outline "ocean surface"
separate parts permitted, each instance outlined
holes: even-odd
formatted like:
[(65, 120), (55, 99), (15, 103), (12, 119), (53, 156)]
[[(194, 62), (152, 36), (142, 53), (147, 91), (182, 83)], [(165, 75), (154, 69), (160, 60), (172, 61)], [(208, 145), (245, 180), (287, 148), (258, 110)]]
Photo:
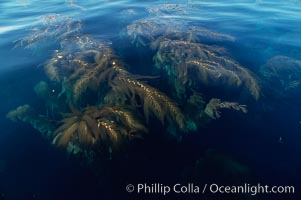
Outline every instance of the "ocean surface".
[[(219, 199), (301, 199), (301, 77), (301, 0), (281, 0), (213, 0), (209, 1), (195, 0), (177, 1), (159, 0), (155, 1), (125, 0), (58, 0), (48, 1), (26, 0), (1, 0), (0, 5), (0, 113), (0, 199), (10, 200), (42, 199), (40, 200), (81, 199)], [(225, 101), (235, 101), (248, 106), (248, 114), (243, 114), (233, 111), (223, 111), (222, 117), (196, 129), (180, 133), (180, 137), (168, 136), (166, 126), (161, 127), (156, 120), (150, 120), (150, 130), (146, 137), (130, 143), (122, 150), (105, 158), (104, 164), (93, 166), (83, 163), (82, 159), (69, 154), (54, 145), (29, 124), (21, 122), (13, 122), (6, 117), (7, 113), (20, 105), (29, 104), (38, 111), (44, 109), (44, 103), (36, 94), (33, 88), (41, 81), (51, 82), (45, 73), (43, 67), (53, 56), (53, 52), (62, 47), (61, 33), (56, 27), (45, 30), (49, 22), (54, 16), (64, 31), (68, 29), (68, 38), (79, 34), (91, 36), (108, 44), (132, 73), (158, 77), (158, 68), (154, 67), (154, 50), (143, 44), (138, 45), (128, 37), (127, 27), (139, 19), (152, 19), (155, 24), (168, 19), (172, 30), (173, 23), (178, 25), (177, 29), (184, 31), (190, 26), (197, 27), (231, 37), (231, 41), (216, 40), (209, 37), (203, 40), (205, 45), (220, 46), (227, 49), (227, 56), (252, 72), (258, 78), (262, 93), (259, 99), (255, 100), (245, 94), (229, 93), (221, 88), (216, 89), (204, 88), (198, 92), (207, 94), (206, 98), (217, 97)], [(140, 194), (126, 192), (126, 185), (131, 183), (135, 186), (139, 183), (174, 185), (179, 182), (203, 185), (218, 182), (225, 185), (259, 184), (273, 186), (295, 186), (294, 194), (237, 195), (223, 194), (178, 194)], [(149, 84), (172, 96), (173, 92), (159, 76), (159, 81), (151, 79)], [(271, 72), (272, 78), (264, 72), (270, 60), (276, 57), (273, 64), (282, 66)], [(80, 28), (73, 33), (74, 27), (66, 25), (69, 19), (75, 20), (75, 24), (80, 24)], [(41, 30), (46, 32), (38, 38), (29, 38)], [(194, 169), (201, 162), (210, 164)], [(184, 106), (180, 98), (177, 103)]]

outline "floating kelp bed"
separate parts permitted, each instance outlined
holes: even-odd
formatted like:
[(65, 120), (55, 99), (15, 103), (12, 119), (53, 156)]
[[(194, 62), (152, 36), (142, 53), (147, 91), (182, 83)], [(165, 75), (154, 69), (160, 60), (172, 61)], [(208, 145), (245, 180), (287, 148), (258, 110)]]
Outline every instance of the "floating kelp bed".
[[(171, 144), (180, 143), (182, 138), (190, 134), (200, 134), (209, 124), (221, 119), (223, 112), (237, 122), (251, 109), (265, 103), (265, 94), (279, 96), (300, 92), (301, 61), (283, 56), (272, 57), (257, 73), (245, 67), (234, 59), (225, 44), (236, 43), (235, 37), (196, 26), (184, 20), (162, 17), (163, 13), (170, 12), (174, 5), (169, 4), (161, 9), (157, 7), (149, 8), (149, 17), (136, 20), (121, 29), (119, 40), (125, 44), (121, 51), (115, 43), (94, 35), (84, 34), (84, 23), (71, 17), (54, 14), (42, 16), (40, 26), (34, 28), (31, 34), (17, 41), (15, 48), (35, 49), (44, 42), (51, 41), (55, 47), (50, 58), (41, 65), (48, 80), (41, 80), (33, 89), (37, 95), (44, 103), (44, 110), (37, 109), (26, 102), (8, 113), (6, 117), (15, 122), (21, 121), (28, 123), (40, 132), (53, 145), (66, 151), (69, 155), (87, 163), (98, 174), (101, 169), (96, 167), (110, 161), (114, 163), (114, 157), (133, 153), (130, 145), (134, 144), (136, 149), (147, 139), (153, 140), (161, 137), (148, 136), (161, 134), (172, 140)], [(228, 174), (233, 174), (233, 184), (239, 184), (239, 178), (249, 175), (249, 169), (227, 156), (210, 149), (194, 156), (203, 155), (192, 166), (184, 170), (182, 181), (194, 180), (202, 183), (201, 179), (211, 166), (215, 166), (214, 170), (223, 181), (229, 180)], [(144, 64), (151, 68), (144, 69), (146, 66), (132, 66), (124, 59), (123, 51), (126, 56), (132, 52), (139, 53), (131, 56), (143, 64), (143, 59), (153, 62)], [(163, 146), (167, 141), (157, 141)], [(282, 68), (283, 64), (292, 68)], [(139, 52), (148, 52), (147, 56)]]
[[(42, 18), (43, 28), (36, 28), (32, 35), (20, 40), (19, 45), (29, 48), (43, 40), (54, 39), (59, 42), (61, 49), (55, 50), (52, 58), (45, 62), (44, 67), (45, 72), (49, 79), (48, 83), (43, 81), (37, 84), (34, 91), (46, 101), (46, 109), (52, 114), (45, 116), (41, 113), (30, 114), (35, 111), (32, 106), (27, 105), (21, 106), (6, 115), (13, 120), (20, 120), (31, 124), (55, 144), (65, 147), (71, 153), (76, 153), (89, 151), (97, 146), (107, 146), (108, 151), (130, 139), (137, 137), (143, 137), (143, 132), (147, 134), (150, 118), (154, 118), (161, 122), (162, 129), (173, 130), (175, 135), (183, 134), (190, 131), (196, 131), (201, 123), (208, 123), (208, 119), (216, 119), (220, 117), (220, 110), (227, 108), (247, 113), (246, 106), (235, 102), (223, 102), (218, 99), (213, 99), (208, 102), (204, 101), (205, 95), (198, 93), (200, 83), (205, 87), (211, 84), (217, 87), (226, 85), (231, 89), (237, 87), (246, 88), (257, 101), (260, 96), (260, 89), (257, 80), (248, 70), (231, 60), (221, 55), (224, 51), (221, 47), (209, 46), (198, 43), (203, 36), (216, 40), (235, 40), (230, 36), (188, 26), (187, 32), (181, 32), (179, 28), (170, 21), (155, 24), (153, 18), (135, 22), (126, 28), (127, 36), (137, 48), (148, 45), (157, 52), (154, 57), (155, 64), (170, 81), (169, 87), (177, 93), (175, 97), (166, 95), (157, 88), (153, 87), (144, 81), (157, 78), (130, 73), (123, 62), (110, 46), (110, 42), (105, 42), (88, 35), (79, 34), (81, 25), (79, 21), (64, 16), (50, 15)], [(50, 89), (56, 85), (62, 89), (55, 98), (49, 98)], [(192, 110), (199, 111), (192, 114)], [(188, 104), (189, 109), (185, 110)]]

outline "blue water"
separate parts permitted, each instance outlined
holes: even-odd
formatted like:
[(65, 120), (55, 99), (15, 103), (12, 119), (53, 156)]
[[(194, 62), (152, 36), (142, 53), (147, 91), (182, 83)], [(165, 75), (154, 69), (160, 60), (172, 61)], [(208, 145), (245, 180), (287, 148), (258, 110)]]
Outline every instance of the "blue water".
[[(228, 155), (246, 166), (251, 170), (246, 182), (273, 185), (295, 185), (296, 194), (263, 196), (258, 199), (301, 199), (301, 135), (301, 88), (292, 93), (280, 94), (273, 92), (273, 84), (268, 85), (260, 71), (267, 61), (275, 56), (285, 56), (295, 60), (301, 60), (301, 2), (297, 0), (280, 1), (272, 0), (218, 0), (206, 1), (198, 0), (176, 1), (161, 0), (155, 1), (126, 0), (120, 1), (98, 0), (56, 0), (43, 2), (35, 0), (1, 0), (0, 5), (0, 96), (1, 100), (0, 111), (0, 199), (111, 199), (116, 198), (135, 199), (124, 190), (126, 184), (145, 182), (174, 184), (182, 178), (184, 171), (195, 165), (195, 161), (201, 158), (208, 149), (214, 149), (224, 155)], [(47, 80), (42, 65), (51, 57), (54, 50), (60, 47), (59, 41), (40, 41), (29, 48), (17, 45), (19, 40), (31, 34), (34, 28), (43, 26), (41, 16), (59, 14), (80, 21), (82, 25), (81, 34), (91, 35), (111, 43), (122, 59), (140, 73), (150, 72), (152, 57), (137, 56), (126, 49), (129, 45), (123, 37), (125, 28), (135, 20), (156, 17), (182, 23), (187, 23), (234, 37), (235, 42), (208, 42), (208, 44), (225, 46), (231, 58), (249, 69), (261, 78), (261, 82), (266, 92), (257, 102), (243, 98), (240, 99), (249, 104), (249, 113), (244, 116), (227, 112), (221, 119), (214, 121), (202, 129), (185, 135), (181, 141), (167, 139), (160, 141), (160, 132), (148, 137), (148, 142), (135, 144), (127, 150), (114, 158), (100, 170), (100, 174), (95, 174), (93, 169), (82, 164), (76, 158), (72, 158), (53, 146), (28, 124), (12, 122), (5, 118), (6, 113), (18, 106), (26, 103), (42, 107), (32, 88), (41, 80)], [(214, 173), (201, 182), (219, 180), (219, 175)], [(196, 196), (182, 195), (182, 199), (201, 198), (206, 196)], [(160, 13), (150, 13), (148, 8), (161, 9)], [(225, 99), (233, 100), (230, 94), (224, 92)], [(164, 9), (166, 4), (173, 4), (174, 8)], [(154, 199), (159, 196), (148, 196), (147, 198)], [(249, 196), (245, 199), (257, 199), (253, 196)], [(228, 195), (221, 199), (231, 199)], [(215, 90), (209, 96), (215, 96)], [(178, 199), (177, 196), (169, 197)]]

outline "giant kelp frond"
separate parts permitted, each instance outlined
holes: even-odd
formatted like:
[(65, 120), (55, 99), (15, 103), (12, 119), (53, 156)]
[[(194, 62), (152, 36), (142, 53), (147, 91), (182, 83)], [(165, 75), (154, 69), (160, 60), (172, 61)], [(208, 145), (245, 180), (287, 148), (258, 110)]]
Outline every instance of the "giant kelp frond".
[(109, 104), (125, 104), (128, 98), (126, 94), (118, 91), (119, 87), (116, 92), (115, 89), (115, 88), (111, 90), (106, 94), (106, 96), (104, 98), (104, 103)]
[(134, 113), (137, 111), (130, 106), (126, 106), (122, 105), (123, 106), (117, 105), (113, 105), (115, 106), (107, 106), (102, 109), (103, 114), (105, 114), (108, 116), (113, 115), (118, 118), (119, 121), (121, 121), (121, 123), (127, 126), (129, 130), (129, 133), (140, 132), (148, 132), (147, 128), (144, 126)]
[(44, 69), (44, 70), (46, 74), (49, 78), (50, 80), (55, 81), (59, 81), (61, 78), (58, 68), (56, 66), (56, 62), (59, 61), (55, 58), (51, 58), (53, 59), (50, 59), (48, 63), (45, 64)]
[(134, 114), (136, 110), (130, 107), (131, 106), (117, 105), (109, 105), (102, 107), (100, 110), (100, 114), (98, 118), (98, 127), (102, 130), (111, 138), (112, 142), (117, 143), (121, 142), (121, 140), (127, 138), (140, 137), (141, 133), (145, 133), (148, 132), (147, 128), (145, 127), (137, 117), (136, 114)]
[(184, 127), (184, 117), (178, 106), (167, 96), (156, 89), (142, 82), (132, 78), (128, 77), (118, 77), (113, 80), (112, 88), (117, 94), (115, 95), (126, 95), (131, 101), (131, 103), (135, 105), (138, 104), (136, 97), (138, 96), (141, 102), (143, 102), (144, 113), (148, 122), (149, 117), (151, 113), (157, 117), (163, 124), (166, 118), (177, 123), (177, 124), (182, 130)]
[(125, 75), (129, 73), (123, 68), (124, 67), (119, 66), (113, 61), (109, 63), (105, 61), (104, 62), (100, 62), (93, 68), (89, 70), (85, 70), (87, 71), (77, 79), (73, 86), (73, 96), (75, 100), (78, 100), (87, 89), (88, 88), (96, 90), (99, 87), (100, 83), (108, 81), (110, 83), (114, 77), (120, 74)]
[(291, 92), (295, 91), (299, 94), (298, 89), (300, 89), (301, 83), (301, 60), (299, 60), (292, 58), (284, 56), (274, 56), (268, 60), (266, 64), (262, 66), (260, 71), (262, 76), (268, 81), (274, 86), (272, 86), (276, 93), (283, 93), (283, 94), (289, 91)]
[(54, 138), (53, 143), (59, 146), (67, 146), (70, 141), (71, 141), (71, 137), (74, 137), (74, 134), (77, 132), (80, 121), (78, 123), (74, 123), (69, 126), (61, 132), (58, 132), (57, 135), (55, 131), (55, 133), (56, 137)]
[[(72, 79), (81, 75), (90, 68), (94, 67), (99, 60), (103, 57), (107, 56), (106, 54), (110, 55), (109, 48), (108, 48), (98, 40), (93, 41), (90, 37), (82, 35), (83, 36), (77, 36), (64, 40), (61, 43), (62, 48), (59, 50), (55, 50), (53, 56), (44, 66), (45, 71), (49, 78), (54, 81), (62, 82), (63, 79)], [(95, 43), (100, 42), (97, 44)]]
[(122, 136), (127, 136), (127, 131), (124, 127), (117, 125), (117, 123), (116, 122), (104, 119), (100, 120), (98, 120), (98, 126), (101, 132), (102, 132), (109, 136), (110, 141), (115, 145), (119, 143), (120, 143)]
[(267, 63), (262, 67), (261, 71), (264, 77), (265, 76), (267, 78), (273, 78), (271, 77), (279, 78), (284, 75), (285, 76), (292, 76), (294, 73), (299, 74), (301, 73), (301, 60), (294, 59), (286, 56), (275, 56), (271, 58), (267, 61)]
[(55, 123), (54, 121), (50, 119), (46, 116), (41, 114), (37, 114), (33, 108), (30, 105), (26, 104), (25, 105), (19, 106), (16, 108), (12, 110), (7, 113), (6, 118), (7, 118), (15, 122), (20, 122), (18, 121), (24, 122), (29, 124), (35, 129), (40, 132), (43, 136), (48, 138), (52, 133), (53, 131), (53, 126)]
[[(210, 39), (216, 41), (231, 41), (231, 42), (235, 41), (235, 38), (233, 36), (225, 34), (202, 28), (193, 26), (190, 26), (187, 33), (188, 37), (187, 37), (186, 41), (191, 42), (200, 42), (204, 39)], [(191, 39), (189, 38), (196, 38), (195, 40)]]
[(66, 16), (58, 14), (48, 14), (50, 15), (45, 15), (38, 18), (40, 27), (35, 27), (31, 29), (31, 33), (27, 36), (18, 40), (16, 46), (16, 47), (19, 46), (32, 49), (33, 48), (37, 47), (40, 43), (43, 43), (51, 41), (59, 41), (69, 37), (70, 36), (80, 32), (81, 30), (81, 22), (68, 16)]
[(261, 89), (258, 80), (254, 74), (249, 70), (243, 67), (238, 64), (236, 64), (236, 66), (239, 72), (238, 72), (244, 81), (244, 85), (246, 89), (247, 88), (252, 96), (257, 100), (260, 98), (261, 94)]
[(99, 87), (101, 82), (110, 81), (115, 75), (120, 74), (125, 74), (128, 72), (122, 68), (120, 64), (116, 57), (110, 48), (104, 46), (100, 49), (94, 50), (89, 50), (82, 52), (80, 52), (79, 56), (75, 57), (77, 61), (81, 61), (87, 65), (81, 67), (76, 70), (69, 76), (68, 81), (74, 83), (72, 87), (72, 91), (74, 100), (78, 100), (82, 95), (88, 88), (96, 91)]
[(21, 121), (26, 122), (28, 117), (31, 110), (31, 106), (27, 104), (24, 105), (20, 106), (19, 106), (15, 109), (10, 111), (10, 112), (7, 113), (6, 118), (10, 119), (11, 120), (16, 122), (17, 121)]
[(214, 98), (212, 99), (211, 99), (209, 103), (206, 105), (205, 112), (209, 117), (213, 119), (217, 119), (221, 117), (221, 111), (219, 110), (226, 109), (232, 109), (238, 111), (240, 111), (244, 113), (247, 113), (247, 107), (246, 105), (242, 105), (236, 102), (232, 102), (222, 101), (220, 99)]
[(233, 41), (236, 39), (229, 35), (224, 34), (212, 31), (204, 28), (192, 26), (185, 20), (174, 20), (167, 18), (152, 17), (154, 18), (148, 18), (134, 21), (133, 23), (127, 26), (126, 31), (127, 36), (130, 38), (131, 42), (137, 46), (145, 46), (151, 44), (153, 47), (154, 43), (153, 42), (161, 38), (167, 38), (173, 40), (178, 40), (190, 42), (200, 42), (209, 40), (212, 41)]
[(93, 122), (93, 118), (92, 120), (91, 118), (92, 122), (87, 120), (87, 116), (83, 113), (78, 114), (74, 112), (70, 113), (68, 118), (66, 118), (61, 121), (63, 124), (53, 132), (54, 138), (53, 143), (59, 146), (67, 147), (67, 146), (69, 142), (74, 143), (78, 142), (82, 144), (94, 144), (99, 135), (97, 134), (92, 134), (94, 130), (93, 129), (93, 124), (98, 122), (96, 120)]
[(176, 20), (169, 20), (169, 17), (172, 17), (187, 14), (193, 10), (195, 10), (193, 6), (189, 5), (189, 3), (181, 4), (178, 3), (174, 4), (165, 4), (155, 5), (148, 7), (147, 10), (152, 17), (147, 18), (143, 21), (153, 21), (165, 28), (165, 31), (160, 35), (162, 36), (180, 40), (186, 40), (184, 41), (194, 42), (208, 39), (216, 41), (234, 41), (235, 39), (231, 36), (206, 29), (199, 27), (191, 26), (187, 20), (179, 20), (179, 18)]
[(89, 70), (85, 70), (85, 72), (80, 76), (76, 78), (78, 78), (75, 82), (73, 86), (73, 96), (75, 100), (78, 100), (81, 95), (86, 91), (88, 87), (90, 87), (94, 85), (98, 85), (97, 75), (103, 71), (106, 67), (106, 65), (100, 64)]
[(44, 68), (46, 73), (51, 80), (61, 82), (65, 91), (71, 93), (73, 100), (78, 101), (82, 95), (86, 92), (88, 88), (95, 91), (98, 89), (101, 82), (110, 81), (117, 74), (125, 74), (128, 72), (122, 68), (122, 64), (116, 57), (112, 50), (106, 43), (90, 37), (90, 36), (81, 35), (64, 40), (61, 45), (63, 49), (54, 51), (54, 56), (45, 64)]
[(117, 143), (126, 137), (134, 137), (138, 136), (141, 132), (147, 132), (147, 130), (143, 124), (139, 121), (131, 110), (122, 106), (112, 106), (108, 105), (98, 108), (94, 106), (85, 107), (81, 112), (74, 108), (72, 104), (69, 104), (72, 112), (64, 115), (68, 117), (61, 119), (62, 125), (56, 129), (53, 134), (54, 138), (53, 143), (65, 147), (70, 143), (74, 144), (87, 145), (91, 145), (95, 144), (100, 141), (108, 144), (113, 143)]
[[(205, 84), (210, 85), (225, 85), (231, 87), (244, 87), (249, 90), (251, 95), (256, 99), (258, 99), (260, 95), (260, 89), (259, 84), (254, 74), (234, 61), (222, 55), (226, 51), (222, 48), (190, 42), (166, 39), (155, 43), (158, 50), (154, 58), (157, 66), (165, 71), (175, 79), (180, 81), (184, 84), (189, 81), (196, 83), (200, 81)], [(198, 79), (195, 78), (197, 74)]]
[(146, 46), (158, 36), (164, 32), (164, 28), (161, 24), (156, 21), (145, 19), (147, 20), (141, 20), (135, 21), (131, 24), (127, 26), (126, 31), (128, 36), (130, 36), (131, 40), (131, 42), (137, 46)]

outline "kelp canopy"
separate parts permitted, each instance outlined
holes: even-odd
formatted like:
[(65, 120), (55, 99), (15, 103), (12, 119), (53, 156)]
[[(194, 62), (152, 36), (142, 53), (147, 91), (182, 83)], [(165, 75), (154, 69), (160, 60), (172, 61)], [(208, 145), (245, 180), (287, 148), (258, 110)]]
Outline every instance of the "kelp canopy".
[[(152, 123), (173, 134), (179, 135), (192, 131), (196, 131), (211, 120), (221, 118), (221, 109), (232, 109), (244, 113), (248, 112), (246, 106), (235, 102), (221, 100), (219, 96), (214, 97), (200, 92), (200, 87), (206, 87), (211, 86), (223, 88), (227, 90), (238, 89), (246, 92), (257, 101), (261, 95), (261, 88), (257, 77), (250, 71), (226, 55), (226, 50), (221, 46), (202, 44), (203, 40), (221, 42), (235, 42), (234, 38), (228, 35), (196, 27), (186, 22), (181, 22), (171, 19), (162, 19), (159, 10), (155, 7), (148, 12), (155, 15), (148, 18), (135, 21), (123, 29), (121, 36), (125, 40), (129, 39), (133, 48), (147, 48), (154, 53), (153, 64), (153, 70), (159, 69), (161, 77), (167, 77), (168, 85), (152, 84), (159, 78), (147, 74), (141, 75), (134, 73), (135, 69), (129, 67), (112, 46), (110, 41), (106, 41), (92, 35), (80, 34), (82, 23), (67, 16), (51, 15), (41, 17), (42, 26), (35, 29), (32, 34), (20, 40), (16, 46), (30, 47), (36, 45), (45, 40), (52, 39), (59, 44), (60, 48), (53, 50), (52, 57), (45, 61), (43, 68), (48, 79), (47, 81), (41, 80), (34, 89), (39, 97), (45, 102), (45, 112), (38, 113), (33, 106), (25, 105), (17, 108), (8, 113), (7, 117), (12, 120), (30, 123), (55, 145), (62, 147), (73, 153), (92, 151), (101, 146), (108, 150), (116, 148), (133, 138), (142, 138), (153, 129)], [(59, 88), (60, 92), (50, 95), (52, 87)], [(165, 9), (169, 9), (169, 5)]]

